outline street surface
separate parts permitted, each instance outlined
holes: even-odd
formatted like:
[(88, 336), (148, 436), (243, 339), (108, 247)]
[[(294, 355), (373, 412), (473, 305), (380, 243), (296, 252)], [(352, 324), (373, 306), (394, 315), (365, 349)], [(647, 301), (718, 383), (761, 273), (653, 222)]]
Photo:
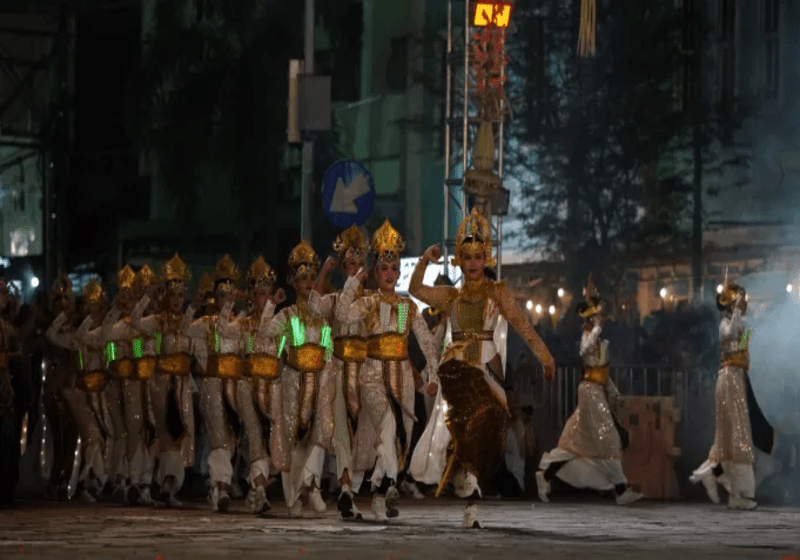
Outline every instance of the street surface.
[[(744, 558), (778, 560), (800, 559), (800, 508), (764, 507), (752, 512), (733, 511), (709, 504), (646, 502), (618, 508), (612, 500), (556, 501), (546, 504), (523, 501), (487, 501), (479, 507), (484, 529), (470, 530), (461, 529), (463, 503), (452, 499), (402, 500), (399, 518), (386, 523), (340, 521), (333, 505), (322, 518), (290, 520), (283, 505), (274, 506), (274, 519), (255, 518), (245, 512), (243, 500), (233, 502), (229, 515), (212, 514), (208, 505), (197, 501), (178, 509), (128, 508), (109, 502), (92, 505), (24, 501), (13, 509), (0, 510), (0, 556), (3, 560), (76, 559), (109, 560), (218, 560), (222, 558), (317, 559), (339, 560), (352, 559), (398, 560), (422, 558), (433, 560), (509, 560), (534, 558), (630, 560), (635, 559), (675, 558), (680, 560)], [(358, 506), (369, 517), (369, 499), (359, 499)]]

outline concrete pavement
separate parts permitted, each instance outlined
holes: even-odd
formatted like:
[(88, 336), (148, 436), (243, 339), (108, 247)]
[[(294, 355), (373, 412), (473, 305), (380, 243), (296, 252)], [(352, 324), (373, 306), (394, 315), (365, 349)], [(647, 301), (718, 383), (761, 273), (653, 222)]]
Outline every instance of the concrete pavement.
[[(465, 530), (460, 527), (463, 503), (450, 499), (405, 500), (401, 502), (400, 518), (381, 525), (372, 521), (344, 522), (337, 518), (334, 505), (322, 518), (290, 520), (284, 507), (276, 504), (273, 519), (255, 518), (244, 511), (243, 501), (235, 502), (228, 515), (212, 514), (207, 504), (196, 502), (179, 509), (128, 508), (109, 502), (92, 505), (24, 502), (13, 509), (0, 510), (0, 558), (20, 560), (58, 559), (127, 560), (217, 560), (221, 558), (320, 559), (338, 560), (364, 558), (380, 560), (430, 559), (435, 560), (471, 560), (547, 558), (637, 559), (672, 558), (687, 560), (715, 558), (746, 558), (772, 560), (800, 560), (800, 509), (765, 507), (752, 512), (732, 511), (709, 504), (643, 502), (627, 507), (617, 507), (612, 500), (558, 501), (546, 504), (523, 501), (485, 501), (480, 510), (484, 530)], [(369, 500), (358, 500), (359, 507), (369, 518)]]

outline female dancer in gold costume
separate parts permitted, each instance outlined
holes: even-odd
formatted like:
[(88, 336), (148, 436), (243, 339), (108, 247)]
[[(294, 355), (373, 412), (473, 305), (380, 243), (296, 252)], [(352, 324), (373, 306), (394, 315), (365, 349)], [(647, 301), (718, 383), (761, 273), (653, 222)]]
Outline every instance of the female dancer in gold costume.
[(446, 314), (452, 328), (452, 342), (446, 346), (438, 372), (443, 398), (447, 406), (445, 415), (447, 427), (452, 438), (452, 449), (437, 495), (444, 489), (452, 477), (457, 495), (469, 499), (463, 518), (464, 527), (479, 527), (476, 500), (481, 497), (480, 484), (491, 478), (500, 466), (505, 450), (507, 420), (509, 416), (505, 392), (502, 387), (504, 372), (501, 365), (502, 346), (495, 342), (495, 331), (502, 314), (516, 329), (544, 367), (544, 378), (549, 381), (554, 378), (555, 366), (552, 356), (502, 282), (492, 281), (485, 277), (484, 268), (496, 266), (491, 254), (490, 224), (476, 209), (460, 225), (456, 241), (456, 252), (451, 264), (461, 267), (465, 284), (460, 288), (445, 286), (426, 286), (422, 283), (428, 262), (439, 262), (441, 255), (439, 246), (430, 246), (419, 260), (411, 279), (409, 291), (415, 297)]

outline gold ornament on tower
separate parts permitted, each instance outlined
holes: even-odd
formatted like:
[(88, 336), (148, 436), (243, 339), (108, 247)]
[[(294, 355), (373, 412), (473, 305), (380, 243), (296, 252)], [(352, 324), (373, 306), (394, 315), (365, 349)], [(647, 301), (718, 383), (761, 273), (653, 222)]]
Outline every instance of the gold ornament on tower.
[(389, 220), (387, 218), (381, 227), (374, 233), (372, 241), (372, 247), (378, 260), (383, 261), (390, 262), (398, 260), (405, 248), (405, 244), (403, 239), (399, 232), (393, 228)]

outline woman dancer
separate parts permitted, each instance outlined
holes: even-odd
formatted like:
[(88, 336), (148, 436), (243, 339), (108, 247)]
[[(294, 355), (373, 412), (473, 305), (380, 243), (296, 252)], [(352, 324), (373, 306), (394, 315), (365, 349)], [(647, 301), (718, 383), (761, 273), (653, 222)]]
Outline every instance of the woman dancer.
[(774, 442), (774, 432), (766, 422), (752, 394), (747, 377), (749, 366), (749, 330), (746, 336), (742, 320), (747, 308), (746, 290), (736, 284), (727, 282), (727, 277), (722, 290), (717, 296), (717, 305), (722, 314), (719, 330), (721, 359), (716, 386), (716, 428), (714, 442), (709, 452), (708, 459), (689, 477), (693, 483), (702, 482), (712, 502), (720, 503), (717, 485), (723, 485), (729, 493), (728, 508), (751, 510), (758, 506), (755, 501), (754, 448), (753, 428), (758, 426), (759, 439), (754, 443), (766, 453), (771, 453)]
[(367, 337), (367, 358), (360, 372), (359, 381), (365, 406), (359, 421), (370, 423), (377, 438), (375, 445), (358, 445), (357, 454), (366, 453), (364, 458), (357, 456), (354, 462), (358, 470), (374, 467), (371, 481), (373, 496), (371, 509), (377, 520), (382, 521), (398, 515), (396, 505), (399, 495), (396, 486), (398, 474), (404, 470), (410, 451), (412, 430), (415, 419), (414, 412), (415, 383), (408, 351), (408, 336), (411, 329), (418, 341), (427, 361), (422, 377), (429, 382), (428, 394), (435, 394), (438, 389), (436, 375), (438, 356), (428, 327), (412, 300), (395, 293), (399, 272), (399, 257), (406, 244), (387, 219), (373, 236), (372, 244), (375, 255), (375, 276), (378, 286), (378, 291), (356, 300), (367, 273), (363, 270), (355, 277), (349, 278), (336, 307), (337, 320), (348, 324), (363, 323)]
[(477, 501), (482, 497), (480, 485), (491, 479), (501, 464), (504, 456), (508, 410), (502, 383), (504, 376), (501, 353), (505, 351), (505, 340), (495, 341), (495, 330), (502, 315), (514, 326), (543, 365), (545, 379), (552, 380), (555, 370), (554, 359), (502, 283), (485, 278), (484, 268), (496, 265), (491, 253), (490, 224), (474, 209), (463, 221), (459, 228), (453, 265), (461, 267), (465, 281), (461, 288), (422, 285), (428, 262), (439, 262), (441, 254), (438, 246), (429, 247), (418, 263), (412, 276), (409, 290), (412, 295), (447, 315), (452, 331), (452, 342), (447, 345), (438, 372), (443, 398), (446, 403), (446, 425), (452, 438), (453, 448), (437, 492), (441, 493), (459, 468), (453, 480), (457, 495), (469, 500), (464, 512), (463, 526), (478, 529)]
[(551, 480), (556, 476), (576, 488), (591, 488), (599, 490), (615, 490), (617, 504), (626, 505), (641, 499), (643, 495), (630, 489), (621, 464), (622, 444), (612, 412), (620, 395), (609, 377), (608, 340), (600, 340), (603, 318), (603, 306), (590, 277), (585, 292), (588, 300), (578, 306), (577, 313), (586, 320), (579, 350), (584, 361), (584, 380), (578, 388), (578, 406), (568, 420), (560, 438), (557, 448), (543, 456), (536, 476), (539, 498), (547, 503)]

